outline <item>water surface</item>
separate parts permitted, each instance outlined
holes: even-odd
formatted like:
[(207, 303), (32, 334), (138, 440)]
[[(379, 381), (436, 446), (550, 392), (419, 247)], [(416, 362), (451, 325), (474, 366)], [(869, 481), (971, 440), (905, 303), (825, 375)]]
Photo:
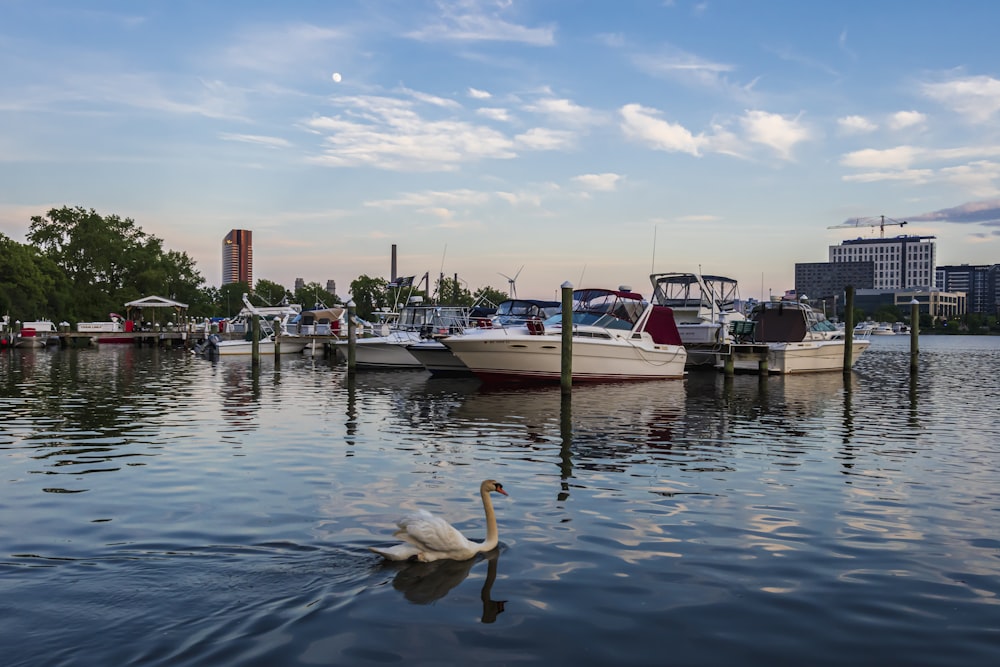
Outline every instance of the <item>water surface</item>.
[[(178, 351), (112, 346), (83, 350), (9, 350), (0, 354), (0, 615), (0, 652), (6, 665), (358, 665), (367, 664), (1000, 665), (1000, 488), (997, 471), (1000, 454), (1000, 339), (980, 337), (920, 337), (919, 375), (910, 378), (908, 336), (876, 338), (846, 384), (841, 373), (764, 378), (697, 373), (682, 381), (576, 387), (568, 406), (557, 388), (486, 389), (473, 379), (435, 380), (421, 371), (361, 372), (352, 380), (336, 362), (304, 357), (264, 360), (257, 374), (243, 358), (209, 361)], [(477, 485), (487, 477), (501, 480), (511, 497), (496, 499), (502, 546), (466, 563), (384, 564), (366, 547), (391, 543), (395, 517), (418, 506), (443, 515), (475, 540), (486, 532)]]

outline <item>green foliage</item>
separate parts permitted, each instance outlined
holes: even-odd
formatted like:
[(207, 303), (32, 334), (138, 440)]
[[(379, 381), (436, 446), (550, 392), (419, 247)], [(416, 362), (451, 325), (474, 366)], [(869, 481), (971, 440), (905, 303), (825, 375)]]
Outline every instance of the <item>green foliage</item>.
[(893, 305), (882, 305), (874, 313), (872, 317), (875, 322), (886, 322), (891, 323), (904, 320), (899, 308)]
[(301, 304), (304, 310), (308, 310), (313, 309), (318, 302), (330, 306), (338, 302), (336, 295), (326, 291), (319, 283), (313, 282), (304, 285), (295, 291), (292, 299), (294, 303)]
[(49, 318), (57, 321), (72, 315), (69, 311), (70, 297), (69, 282), (66, 275), (57, 264), (40, 253), (33, 247), (18, 243), (0, 233), (0, 315), (10, 315), (12, 320), (32, 320)]
[(50, 210), (46, 216), (31, 217), (27, 238), (42, 254), (60, 268), (66, 277), (71, 298), (61, 316), (70, 319), (106, 319), (109, 313), (121, 310), (124, 303), (146, 296), (157, 295), (190, 304), (199, 302), (199, 289), (204, 280), (197, 271), (193, 262), (184, 252), (164, 251), (161, 240), (142, 231), (131, 218), (123, 219), (116, 215), (102, 216), (92, 209), (62, 207)]
[(471, 292), (460, 284), (455, 278), (445, 278), (438, 279), (435, 291), (439, 304), (445, 304), (461, 306), (469, 306), (473, 304), (474, 298)]
[(285, 287), (277, 283), (264, 279), (258, 279), (253, 293), (250, 297), (251, 302), (256, 306), (275, 306), (280, 305), (283, 301), (290, 302), (292, 295)]
[(387, 282), (384, 278), (371, 277), (363, 275), (351, 282), (350, 293), (355, 305), (355, 312), (358, 317), (367, 320), (372, 319), (372, 314), (377, 310), (387, 308), (391, 306), (387, 292)]
[(475, 303), (492, 306), (496, 306), (501, 302), (511, 298), (506, 292), (496, 289), (490, 286), (485, 286), (476, 290), (473, 296)]

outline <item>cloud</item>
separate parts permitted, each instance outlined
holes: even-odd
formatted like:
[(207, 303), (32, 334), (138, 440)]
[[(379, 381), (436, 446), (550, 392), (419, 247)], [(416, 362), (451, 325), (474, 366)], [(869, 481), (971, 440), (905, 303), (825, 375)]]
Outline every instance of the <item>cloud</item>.
[(219, 135), (221, 139), (228, 141), (241, 142), (265, 146), (273, 148), (284, 148), (289, 147), (293, 144), (282, 138), (256, 135), (225, 133)]
[(652, 149), (684, 153), (700, 157), (700, 146), (704, 144), (704, 137), (694, 135), (681, 125), (662, 120), (659, 111), (633, 103), (621, 107), (620, 112), (622, 119), (621, 129), (627, 138), (649, 144)]
[(621, 175), (613, 173), (602, 173), (600, 174), (585, 174), (574, 177), (572, 180), (578, 183), (588, 190), (595, 191), (614, 191), (622, 178)]
[[(315, 163), (336, 167), (366, 166), (399, 171), (448, 171), (456, 169), (460, 163), (484, 159), (509, 159), (516, 156), (514, 141), (494, 129), (455, 118), (426, 118), (421, 115), (422, 107), (413, 101), (380, 96), (345, 96), (333, 101), (344, 109), (341, 114), (311, 118), (303, 123), (306, 127), (324, 135), (322, 153), (309, 160)], [(426, 101), (435, 109), (451, 106), (436, 104), (434, 96), (416, 95), (410, 95), (419, 101)]]
[(803, 123), (797, 118), (788, 118), (778, 114), (757, 110), (748, 110), (740, 121), (749, 141), (770, 147), (783, 159), (790, 160), (792, 150), (797, 144), (810, 138), (810, 133)]
[(878, 128), (878, 125), (863, 116), (857, 115), (851, 115), (837, 119), (838, 126), (842, 134), (861, 134), (873, 132)]
[(484, 8), (490, 3), (465, 0), (464, 2), (441, 3), (442, 14), (438, 20), (408, 33), (408, 37), (421, 41), (486, 41), (513, 42), (536, 46), (551, 46), (555, 44), (555, 31), (552, 26), (528, 27), (507, 21), (500, 16), (501, 12), (509, 7), (511, 3), (495, 3), (496, 11), (490, 12)]
[(408, 193), (400, 197), (393, 199), (376, 200), (365, 202), (364, 206), (385, 209), (405, 207), (429, 210), (446, 208), (450, 209), (458, 206), (481, 205), (487, 203), (492, 196), (486, 192), (467, 189), (457, 189), (448, 191), (441, 191), (429, 190), (420, 192)]
[(571, 132), (546, 128), (532, 128), (526, 132), (514, 137), (516, 145), (532, 150), (553, 150), (575, 146), (575, 134)]
[(924, 95), (938, 102), (974, 123), (984, 123), (990, 121), (1000, 109), (1000, 80), (989, 76), (971, 76), (957, 78), (947, 81), (922, 84), (921, 89)]
[(580, 126), (596, 123), (599, 117), (591, 110), (581, 106), (568, 99), (544, 98), (533, 103), (525, 105), (523, 110), (548, 116), (557, 122)]
[(905, 145), (887, 149), (865, 149), (848, 153), (842, 156), (840, 162), (844, 166), (862, 169), (906, 169), (922, 154), (924, 150), (911, 146)]
[(467, 92), (469, 97), (476, 99), (490, 99), (492, 96), (492, 94), (486, 91), (480, 90), (470, 87), (469, 87)]
[(488, 107), (484, 107), (476, 110), (476, 114), (496, 121), (507, 122), (511, 121), (511, 117), (508, 110), (502, 108)]
[(710, 61), (676, 48), (671, 47), (665, 52), (658, 54), (641, 54), (633, 56), (632, 60), (636, 67), (650, 75), (676, 80), (685, 84), (716, 89), (731, 87), (725, 75), (735, 70), (734, 66), (724, 63)]
[(230, 66), (257, 72), (264, 72), (274, 74), (294, 72), (303, 64), (324, 61), (332, 55), (337, 45), (348, 40), (350, 35), (339, 30), (303, 23), (275, 26), (267, 25), (246, 29), (236, 38), (235, 42), (225, 49), (221, 62)]
[(985, 200), (970, 202), (954, 207), (942, 209), (936, 211), (908, 217), (907, 221), (918, 222), (946, 222), (964, 224), (984, 224), (995, 225), (1000, 224), (1000, 198), (993, 198)]
[(912, 111), (899, 111), (891, 115), (888, 122), (890, 129), (898, 130), (923, 124), (926, 120), (926, 116), (922, 113), (910, 110)]

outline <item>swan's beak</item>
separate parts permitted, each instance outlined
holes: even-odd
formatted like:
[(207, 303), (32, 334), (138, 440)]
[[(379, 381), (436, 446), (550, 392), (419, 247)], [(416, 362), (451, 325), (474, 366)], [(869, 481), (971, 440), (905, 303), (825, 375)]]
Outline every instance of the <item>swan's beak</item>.
[(505, 496), (508, 496), (507, 492), (502, 488), (501, 487), (497, 487), (495, 490), (499, 493)]

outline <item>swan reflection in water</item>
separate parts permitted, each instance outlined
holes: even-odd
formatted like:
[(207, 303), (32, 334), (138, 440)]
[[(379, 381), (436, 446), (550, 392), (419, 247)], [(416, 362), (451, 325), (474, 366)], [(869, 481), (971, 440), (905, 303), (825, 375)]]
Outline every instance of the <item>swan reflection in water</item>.
[(487, 573), (481, 592), (483, 611), (481, 619), (483, 623), (493, 623), (497, 616), (504, 611), (505, 600), (491, 600), (492, 588), (495, 581), (501, 548), (498, 546), (490, 551), (482, 553), (473, 558), (461, 561), (451, 560), (439, 560), (425, 563), (421, 562), (387, 562), (386, 567), (390, 567), (398, 570), (393, 582), (393, 587), (402, 592), (408, 601), (415, 604), (426, 605), (443, 598), (454, 588), (465, 580), (475, 564), (484, 560), (487, 562)]

